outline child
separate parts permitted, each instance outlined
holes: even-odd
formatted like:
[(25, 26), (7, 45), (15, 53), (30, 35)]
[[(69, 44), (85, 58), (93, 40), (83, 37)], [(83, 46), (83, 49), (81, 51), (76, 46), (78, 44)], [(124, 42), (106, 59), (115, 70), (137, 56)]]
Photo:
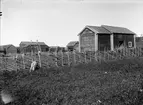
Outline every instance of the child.
[(30, 68), (30, 72), (36, 70), (38, 66), (38, 64), (36, 60), (35, 62), (33, 58), (32, 60), (31, 67)]

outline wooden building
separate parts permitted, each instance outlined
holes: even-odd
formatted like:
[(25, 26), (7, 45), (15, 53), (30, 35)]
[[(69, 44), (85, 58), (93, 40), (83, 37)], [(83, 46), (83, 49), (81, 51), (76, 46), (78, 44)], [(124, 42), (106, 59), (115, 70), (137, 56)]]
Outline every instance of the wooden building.
[(136, 46), (139, 47), (143, 47), (143, 37), (142, 36), (140, 37), (136, 37)]
[(6, 52), (3, 47), (4, 46), (0, 46), (0, 56), (1, 56), (5, 54), (6, 54)]
[(79, 51), (79, 42), (77, 41), (72, 41), (68, 43), (66, 47), (68, 51), (75, 51), (73, 50), (78, 51)]
[(37, 54), (38, 51), (45, 52), (49, 51), (49, 46), (47, 45), (43, 42), (32, 42), (28, 41), (30, 42), (26, 41), (22, 41), (19, 46), (20, 46), (20, 52), (23, 53), (27, 53), (34, 52), (35, 53), (36, 52)]
[(4, 54), (12, 54), (17, 53), (17, 49), (14, 45), (10, 44), (6, 45), (2, 45), (1, 48), (4, 50), (2, 51), (6, 53)]
[(49, 46), (49, 52), (52, 52), (50, 53), (55, 52), (61, 52), (59, 51), (65, 52), (65, 47), (55, 46)]
[(129, 47), (136, 47), (135, 35), (136, 35), (135, 33), (126, 28), (120, 27), (110, 26), (104, 25), (100, 25), (102, 26), (87, 26), (78, 34), (79, 38), (79, 52), (90, 51), (98, 51), (109, 50), (113, 50), (118, 47), (122, 46)]

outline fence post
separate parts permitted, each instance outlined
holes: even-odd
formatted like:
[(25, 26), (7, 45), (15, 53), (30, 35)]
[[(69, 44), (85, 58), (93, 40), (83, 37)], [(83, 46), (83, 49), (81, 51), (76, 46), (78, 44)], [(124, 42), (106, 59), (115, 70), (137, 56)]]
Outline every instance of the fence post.
[(96, 51), (94, 55), (95, 57), (95, 62), (97, 62), (97, 53)]
[(142, 47), (140, 47), (140, 55), (142, 58)]
[(110, 59), (110, 55), (107, 51), (107, 61), (111, 60)]
[(81, 61), (81, 57), (79, 52), (78, 54), (78, 60), (79, 60), (78, 62), (80, 65)]
[(138, 58), (140, 56), (139, 53), (139, 47), (136, 47), (137, 51)]
[(18, 55), (15, 56), (16, 62), (16, 69), (18, 72)]
[(128, 47), (128, 56), (129, 58), (131, 54), (130, 53), (130, 49)]
[(50, 55), (50, 51), (48, 51), (47, 53), (48, 57)]
[(135, 57), (138, 57), (137, 48), (133, 48), (135, 49), (134, 54), (135, 52)]
[(127, 57), (126, 51), (126, 47), (123, 48), (124, 54), (124, 58)]
[(68, 62), (68, 66), (70, 66), (70, 57), (69, 52), (67, 52)]
[(98, 62), (101, 63), (102, 61), (102, 55), (100, 50), (98, 53), (99, 58), (98, 56)]
[(89, 55), (90, 59), (90, 62), (92, 62), (92, 53), (90, 51)]
[(73, 64), (76, 64), (76, 54), (74, 50), (73, 53)]
[(24, 54), (22, 54), (23, 62), (23, 69), (25, 69), (25, 63), (24, 58)]
[(126, 56), (129, 57), (129, 51), (127, 47), (126, 50)]
[(117, 49), (118, 54), (119, 54), (118, 58), (120, 61), (121, 57), (121, 50), (119, 49)]
[(64, 63), (63, 59), (64, 61), (63, 56), (64, 55), (61, 49), (61, 60), (62, 66), (64, 66), (63, 61)]
[(41, 56), (41, 51), (38, 51), (38, 54), (40, 67), (41, 69), (41, 57), (40, 54)]
[(142, 51), (140, 46), (139, 49), (140, 56), (142, 56), (142, 52), (141, 54)]
[(2, 63), (2, 58), (0, 56), (0, 62), (1, 68), (3, 64)]
[(57, 52), (56, 50), (54, 54), (55, 56), (55, 64), (58, 68), (58, 61)]
[(132, 58), (133, 54), (132, 52), (133, 52), (131, 48), (130, 52), (131, 50), (131, 56)]
[(87, 57), (86, 52), (84, 52), (85, 62), (86, 64), (87, 62)]
[(122, 58), (126, 57), (125, 56), (125, 48), (122, 48), (122, 56), (123, 54)]
[(140, 47), (138, 47), (138, 55), (140, 58)]
[(104, 60), (108, 60), (106, 58), (106, 54), (109, 52), (105, 52), (105, 50), (104, 48), (103, 54)]
[(133, 52), (133, 56), (136, 57), (136, 49), (134, 47)]

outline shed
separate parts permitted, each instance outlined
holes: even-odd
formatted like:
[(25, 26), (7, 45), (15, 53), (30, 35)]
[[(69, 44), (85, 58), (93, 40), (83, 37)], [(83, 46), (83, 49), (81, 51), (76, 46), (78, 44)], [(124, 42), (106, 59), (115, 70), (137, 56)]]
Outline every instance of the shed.
[(68, 43), (67, 46), (66, 46), (68, 51), (73, 51), (74, 50), (78, 51), (79, 46), (79, 42), (77, 41), (72, 41)]
[(135, 33), (126, 28), (113, 26), (104, 25), (98, 26), (88, 26), (90, 25), (86, 26), (85, 27), (78, 35), (79, 37), (79, 50), (80, 52), (89, 51), (99, 51), (110, 50), (114, 50), (116, 48), (121, 46), (122, 45), (126, 47), (136, 47), (135, 35), (136, 35)]
[(45, 52), (49, 51), (49, 46), (44, 43), (45, 42), (34, 42), (26, 41), (22, 41), (20, 44), (20, 52), (23, 53), (34, 52), (38, 52), (38, 50), (42, 50), (40, 51)]
[(17, 53), (17, 49), (14, 45), (10, 44), (6, 45), (4, 45), (2, 46), (4, 51), (5, 51), (6, 54), (10, 54)]

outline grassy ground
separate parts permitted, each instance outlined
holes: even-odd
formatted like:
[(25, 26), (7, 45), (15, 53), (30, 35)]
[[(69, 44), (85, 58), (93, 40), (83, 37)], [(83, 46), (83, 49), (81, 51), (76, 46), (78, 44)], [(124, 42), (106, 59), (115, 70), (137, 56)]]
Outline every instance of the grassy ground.
[(53, 68), (47, 70), (41, 69), (37, 71), (30, 73), (27, 71), (20, 71), (16, 73), (15, 71), (11, 72), (7, 71), (0, 73), (0, 81), (1, 85), (0, 88), (8, 90), (11, 94), (17, 98), (11, 105), (42, 105), (143, 105), (143, 91), (142, 93), (143, 86), (143, 64), (142, 66), (143, 59), (135, 58), (131, 59), (126, 59), (118, 61), (107, 62), (94, 64), (93, 63), (87, 64), (81, 64), (77, 66), (73, 67)]

